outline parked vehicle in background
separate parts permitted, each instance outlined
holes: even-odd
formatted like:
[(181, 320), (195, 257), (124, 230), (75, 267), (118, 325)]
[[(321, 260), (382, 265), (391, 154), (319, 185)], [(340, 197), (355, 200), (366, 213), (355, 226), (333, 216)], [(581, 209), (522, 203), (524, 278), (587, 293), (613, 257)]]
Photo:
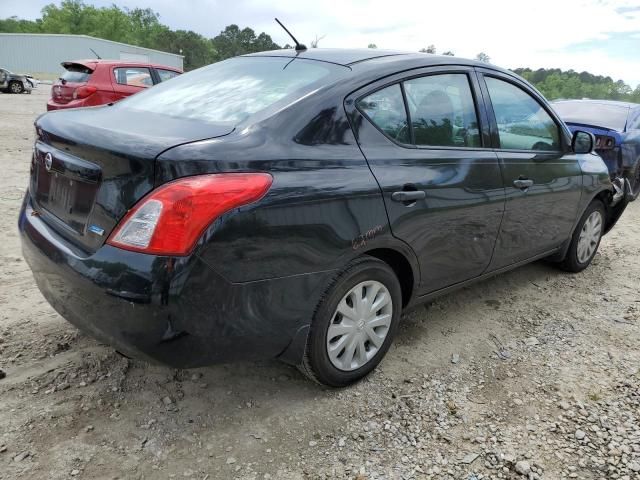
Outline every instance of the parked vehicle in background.
[(40, 83), (40, 81), (32, 76), (33, 75), (26, 74), (25, 76), (27, 80), (31, 85), (32, 89), (35, 89)]
[(52, 86), (51, 97), (47, 105), (47, 110), (54, 110), (101, 105), (118, 101), (126, 97), (137, 93), (147, 88), (182, 74), (181, 70), (171, 67), (152, 64), (114, 60), (92, 59), (66, 62), (61, 63), (65, 70), (59, 79)]
[(0, 91), (7, 93), (12, 93), (16, 94), (25, 93), (31, 93), (32, 86), (25, 75), (17, 74), (13, 73), (8, 70), (0, 68)]
[(313, 380), (336, 387), (351, 384), (375, 368), (389, 348), (404, 308), (543, 257), (574, 273), (585, 269), (594, 258), (602, 236), (613, 227), (627, 205), (625, 196), (617, 195), (590, 133), (577, 131), (572, 135), (539, 92), (515, 74), (484, 63), (453, 57), (376, 50), (313, 49), (305, 51), (281, 50), (233, 58), (194, 71), (109, 107), (45, 114), (37, 119), (30, 185), (19, 218), (24, 255), (44, 296), (63, 317), (124, 353), (184, 368), (237, 359), (277, 358), (298, 366)]
[(619, 178), (627, 178), (634, 198), (640, 193), (640, 104), (624, 102), (601, 100), (584, 100), (560, 100), (552, 102), (552, 106), (567, 125), (571, 131), (584, 130), (593, 133), (596, 137), (596, 151), (603, 159), (609, 170), (612, 179)]

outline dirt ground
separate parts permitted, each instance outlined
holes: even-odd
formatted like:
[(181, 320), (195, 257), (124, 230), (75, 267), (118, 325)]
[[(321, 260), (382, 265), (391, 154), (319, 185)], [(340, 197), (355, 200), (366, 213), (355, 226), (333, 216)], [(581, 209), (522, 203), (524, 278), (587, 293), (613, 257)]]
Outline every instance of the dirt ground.
[(0, 367), (7, 375), (0, 382), (0, 479), (126, 478), (259, 479), (416, 479), (640, 479), (640, 201), (629, 207), (617, 227), (603, 241), (593, 266), (578, 276), (560, 272), (542, 261), (446, 296), (405, 315), (396, 342), (377, 371), (362, 383), (344, 390), (323, 389), (305, 380), (296, 369), (276, 362), (245, 363), (182, 371), (125, 359), (77, 331), (51, 309), (40, 294), (21, 255), (16, 219), (27, 184), (34, 120), (45, 108), (48, 90), (46, 86), (30, 95), (0, 95), (0, 306)]

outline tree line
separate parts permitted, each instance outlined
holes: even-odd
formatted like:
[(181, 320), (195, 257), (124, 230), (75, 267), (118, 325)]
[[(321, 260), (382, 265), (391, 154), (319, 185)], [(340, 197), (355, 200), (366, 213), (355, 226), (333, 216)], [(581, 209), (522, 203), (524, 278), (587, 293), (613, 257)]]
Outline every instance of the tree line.
[[(41, 18), (32, 21), (12, 17), (0, 20), (0, 32), (19, 33), (82, 34), (105, 39), (184, 55), (184, 69), (190, 70), (237, 55), (281, 48), (264, 32), (257, 34), (252, 28), (242, 28), (234, 24), (228, 26), (212, 39), (190, 30), (173, 30), (161, 23), (159, 14), (149, 8), (122, 8), (115, 5), (99, 8), (86, 4), (81, 0), (63, 0), (60, 5), (51, 4), (43, 7)], [(584, 98), (622, 100), (640, 103), (640, 85), (633, 89), (621, 80), (615, 81), (610, 77), (597, 76), (587, 72), (578, 73), (572, 70), (519, 68), (514, 71), (525, 78), (540, 90), (548, 99), (569, 98)], [(475, 59), (489, 63), (490, 57), (481, 51)], [(419, 51), (425, 53), (436, 53), (436, 46), (431, 45)], [(311, 46), (316, 48), (323, 37), (316, 37)], [(444, 51), (443, 55), (455, 56), (453, 51)], [(377, 48), (376, 44), (370, 43), (368, 48)]]
[(17, 33), (81, 34), (153, 49), (184, 55), (184, 69), (189, 70), (241, 54), (282, 48), (265, 33), (256, 34), (251, 28), (241, 28), (237, 25), (229, 25), (214, 38), (207, 38), (191, 30), (173, 30), (161, 23), (159, 14), (150, 9), (136, 9), (121, 8), (115, 5), (99, 8), (86, 4), (81, 0), (63, 0), (59, 6), (52, 4), (45, 6), (42, 10), (42, 17), (33, 21), (12, 17), (0, 20), (0, 32)]
[(560, 69), (542, 69), (532, 70), (528, 68), (518, 68), (513, 71), (531, 82), (546, 98), (552, 100), (564, 98), (580, 98), (603, 99), (625, 101), (640, 103), (640, 83), (634, 90), (622, 80), (614, 81), (611, 77), (594, 75), (588, 72), (577, 72), (573, 70), (564, 71)]

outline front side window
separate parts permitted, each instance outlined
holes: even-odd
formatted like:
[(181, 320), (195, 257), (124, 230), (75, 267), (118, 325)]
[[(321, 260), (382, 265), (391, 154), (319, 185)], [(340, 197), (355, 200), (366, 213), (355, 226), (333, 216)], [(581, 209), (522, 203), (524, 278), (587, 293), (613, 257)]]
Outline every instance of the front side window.
[(429, 76), (405, 81), (404, 86), (416, 145), (429, 146), (468, 147), (480, 147), (480, 137), (476, 112), (469, 82), (466, 74), (443, 74)]
[(402, 143), (410, 143), (410, 135), (404, 101), (400, 85), (395, 84), (377, 91), (357, 102), (358, 108), (381, 130), (390, 137), (395, 140)]
[(174, 71), (162, 69), (156, 69), (157, 72), (161, 82), (163, 82), (175, 77), (179, 75), (179, 73)]
[(114, 73), (116, 81), (119, 84), (137, 87), (146, 88), (154, 85), (153, 84), (150, 70), (148, 68), (136, 67), (124, 67), (120, 68), (115, 68)]
[(497, 124), (501, 149), (527, 150), (560, 151), (560, 135), (558, 126), (537, 100), (523, 90), (508, 82), (491, 77), (485, 77), (487, 87), (495, 115)]

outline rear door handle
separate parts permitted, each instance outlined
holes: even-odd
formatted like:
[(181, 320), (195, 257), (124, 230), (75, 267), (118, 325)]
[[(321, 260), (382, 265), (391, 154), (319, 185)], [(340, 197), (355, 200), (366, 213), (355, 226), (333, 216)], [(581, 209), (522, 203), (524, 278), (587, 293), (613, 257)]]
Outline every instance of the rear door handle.
[(414, 191), (410, 190), (408, 191), (399, 191), (393, 192), (391, 197), (393, 201), (400, 202), (414, 202), (418, 200), (425, 199), (426, 197), (426, 192), (420, 190)]
[(520, 190), (525, 190), (533, 186), (534, 182), (533, 180), (527, 179), (522, 179), (522, 178), (513, 181), (513, 185), (517, 188), (522, 189)]

